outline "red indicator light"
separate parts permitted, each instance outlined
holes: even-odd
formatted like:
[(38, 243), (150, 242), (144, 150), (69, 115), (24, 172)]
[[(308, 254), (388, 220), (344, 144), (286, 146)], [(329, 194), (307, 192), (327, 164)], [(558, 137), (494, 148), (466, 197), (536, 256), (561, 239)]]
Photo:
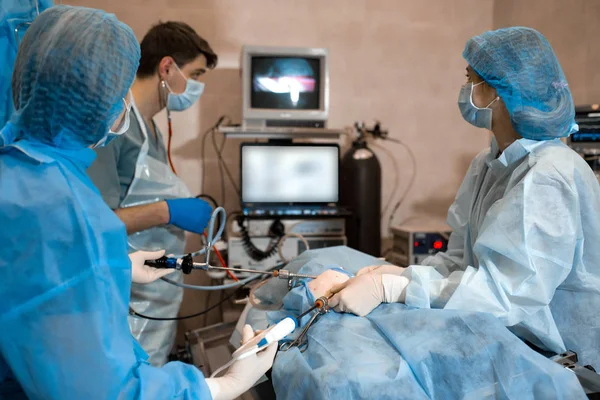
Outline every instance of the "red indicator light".
[(436, 250), (441, 250), (443, 246), (443, 242), (438, 240), (433, 243), (433, 248)]
[(415, 241), (414, 243), (414, 247), (419, 247), (419, 242)]

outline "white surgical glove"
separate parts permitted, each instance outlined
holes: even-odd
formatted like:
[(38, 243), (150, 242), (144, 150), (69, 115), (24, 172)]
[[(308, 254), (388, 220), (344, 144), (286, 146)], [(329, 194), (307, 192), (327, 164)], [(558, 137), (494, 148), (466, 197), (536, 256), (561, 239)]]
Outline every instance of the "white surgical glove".
[(331, 292), (331, 289), (336, 286), (349, 280), (348, 275), (342, 273), (337, 271), (332, 270), (328, 270), (318, 275), (317, 278), (310, 281), (307, 286), (310, 291), (315, 299), (326, 295)]
[(329, 300), (329, 306), (334, 308), (337, 312), (348, 312), (360, 316), (366, 316), (380, 304), (383, 303), (404, 302), (405, 296), (405, 290), (409, 282), (406, 277), (389, 274), (367, 273), (356, 277), (332, 289), (331, 293), (337, 293)]
[[(277, 342), (269, 345), (265, 350), (233, 363), (227, 372), (223, 377), (205, 379), (214, 400), (232, 400), (238, 397), (249, 389), (272, 367), (278, 344)], [(245, 325), (242, 331), (242, 342), (245, 343), (254, 337), (254, 333), (250, 325)]]
[(160, 278), (173, 272), (173, 269), (155, 268), (145, 265), (145, 261), (150, 260), (155, 260), (161, 257), (165, 254), (164, 250), (153, 252), (139, 251), (128, 254), (132, 265), (132, 282), (134, 283), (145, 284), (153, 282)]
[(361, 269), (357, 272), (356, 276), (360, 276), (368, 273), (381, 274), (401, 275), (406, 268), (393, 265), (383, 265), (379, 266), (373, 266), (365, 267)]

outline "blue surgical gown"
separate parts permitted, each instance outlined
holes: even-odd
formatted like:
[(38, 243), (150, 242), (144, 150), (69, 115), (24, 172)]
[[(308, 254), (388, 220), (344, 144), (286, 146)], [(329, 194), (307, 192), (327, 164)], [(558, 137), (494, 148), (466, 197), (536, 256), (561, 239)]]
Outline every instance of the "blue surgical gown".
[(425, 260), (422, 266), (412, 266), (403, 273), (412, 280), (407, 288), (406, 305), (488, 312), (496, 316), (517, 335), (539, 347), (558, 353), (568, 349), (578, 352), (580, 361), (600, 369), (600, 235), (600, 186), (593, 172), (581, 157), (559, 140), (539, 141), (521, 139), (511, 144), (500, 156), (496, 142), (475, 158), (448, 214), (448, 222), (453, 230), (447, 251)]
[(0, 284), (0, 397), (16, 398), (16, 380), (29, 398), (82, 399), (210, 399), (211, 395), (201, 372), (194, 366), (172, 361), (161, 368), (151, 367), (146, 360), (147, 356), (131, 335), (127, 321), (131, 276), (125, 227), (106, 205), (85, 173), (95, 156), (93, 149), (63, 150), (32, 142), (19, 141), (11, 145), (0, 148), (0, 269), (2, 276)]
[[(53, 5), (53, 0), (47, 0), (26, 1), (20, 0), (2, 0), (0, 10), (0, 58), (2, 61), (0, 64), (0, 127), (9, 121), (14, 109), (11, 83), (14, 64), (16, 58), (18, 46), (31, 22), (37, 17), (36, 6), (40, 13)], [(18, 39), (14, 34), (18, 34)]]

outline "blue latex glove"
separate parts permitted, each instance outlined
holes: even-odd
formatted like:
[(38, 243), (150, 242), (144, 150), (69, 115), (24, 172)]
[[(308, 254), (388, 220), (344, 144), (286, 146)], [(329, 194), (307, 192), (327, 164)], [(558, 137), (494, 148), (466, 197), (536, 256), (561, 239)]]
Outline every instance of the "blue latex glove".
[(183, 230), (193, 232), (199, 234), (203, 233), (210, 219), (212, 211), (212, 208), (209, 203), (201, 199), (195, 198), (184, 198), (182, 199), (178, 199), (166, 200), (170, 215), (169, 220), (169, 224), (173, 225)]

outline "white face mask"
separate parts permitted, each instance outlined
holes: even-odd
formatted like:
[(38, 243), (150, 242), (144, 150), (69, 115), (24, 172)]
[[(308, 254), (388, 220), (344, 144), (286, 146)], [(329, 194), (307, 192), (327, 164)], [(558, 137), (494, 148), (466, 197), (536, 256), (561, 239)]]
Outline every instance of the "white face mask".
[(108, 134), (93, 146), (93, 148), (97, 148), (104, 147), (117, 137), (123, 135), (129, 129), (130, 123), (130, 116), (131, 104), (129, 104), (123, 99), (125, 106), (125, 113), (122, 122), (120, 126), (116, 132), (111, 130), (109, 130)]
[(168, 93), (167, 102), (167, 109), (173, 111), (182, 111), (187, 109), (193, 105), (201, 96), (205, 88), (205, 84), (192, 79), (187, 79), (176, 63), (175, 66), (179, 72), (186, 80), (186, 87), (184, 92), (179, 94), (173, 92), (173, 91), (165, 80), (163, 80), (170, 93)]
[(477, 127), (491, 130), (492, 126), (492, 109), (489, 108), (493, 103), (500, 99), (497, 97), (489, 104), (484, 108), (480, 108), (474, 105), (472, 98), (473, 96), (473, 88), (484, 83), (484, 81), (475, 84), (466, 84), (461, 87), (458, 102), (459, 108), (464, 119), (468, 122)]

